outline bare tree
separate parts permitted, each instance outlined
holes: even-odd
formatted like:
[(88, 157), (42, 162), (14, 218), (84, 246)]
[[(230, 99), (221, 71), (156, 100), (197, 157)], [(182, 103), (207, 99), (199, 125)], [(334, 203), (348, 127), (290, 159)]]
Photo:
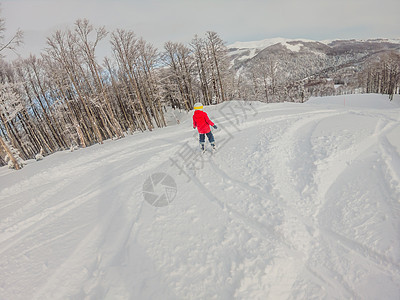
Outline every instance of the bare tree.
[(260, 88), (260, 96), (255, 90), (256, 99), (264, 99), (267, 103), (271, 101), (269, 95), (270, 93), (274, 99), (277, 87), (278, 63), (276, 59), (271, 56), (263, 58), (256, 58), (251, 69), (251, 73), (250, 75), (253, 79), (254, 89), (257, 89), (256, 85), (259, 85), (263, 88)]
[(390, 51), (373, 58), (375, 60), (367, 62), (366, 67), (361, 71), (359, 77), (360, 85), (364, 87), (365, 91), (368, 93), (377, 93), (388, 94), (391, 100), (393, 98), (393, 94), (399, 93), (400, 85), (400, 54), (394, 51)]
[(207, 67), (207, 60), (206, 41), (196, 35), (191, 42), (191, 45), (195, 59), (197, 72), (204, 101), (204, 104), (211, 104), (211, 92), (209, 87), (209, 83)]
[(190, 68), (191, 64), (191, 53), (190, 49), (185, 46), (181, 43), (167, 42), (164, 46), (165, 51), (163, 56), (163, 60), (164, 64), (168, 66), (170, 71), (168, 75), (170, 79), (179, 89), (179, 93), (181, 97), (181, 100), (185, 106), (186, 110), (191, 110), (195, 101), (194, 96), (192, 88), (192, 73)]
[[(101, 68), (97, 63), (95, 57), (95, 50), (99, 42), (107, 36), (107, 32), (104, 27), (101, 27), (94, 29), (87, 19), (75, 21), (75, 32), (77, 35), (78, 45), (84, 60), (90, 71), (94, 86), (93, 88), (94, 92), (104, 100), (105, 106), (103, 117), (107, 122), (113, 132), (119, 137), (123, 136), (122, 129), (120, 125), (116, 119), (114, 111), (112, 107), (110, 98), (100, 76)], [(90, 36), (93, 31), (95, 31), (95, 37), (93, 41), (90, 40)], [(87, 83), (91, 85), (91, 82)]]
[[(13, 51), (22, 43), (23, 34), (21, 30), (17, 30), (17, 31), (9, 41), (5, 40), (5, 38), (4, 33), (6, 28), (5, 25), (5, 20), (2, 18), (0, 18), (0, 58), (3, 56), (2, 52), (7, 49)], [(17, 159), (14, 156), (12, 152), (8, 147), (6, 143), (3, 139), (1, 135), (0, 136), (0, 148), (3, 148), (8, 157), (11, 161), (12, 165), (15, 169), (19, 169), (23, 166), (22, 165), (18, 163)], [(4, 124), (2, 125), (8, 127), (6, 126), (8, 125)], [(4, 82), (0, 82), (1, 85)]]
[(126, 82), (128, 94), (134, 102), (134, 97), (135, 95), (139, 106), (142, 118), (147, 127), (150, 131), (154, 128), (147, 110), (143, 94), (138, 83), (138, 71), (136, 67), (136, 63), (138, 58), (138, 47), (137, 45), (138, 41), (134, 33), (135, 32), (119, 29), (111, 34), (111, 43), (113, 52), (119, 67), (123, 72), (126, 77)]
[(88, 89), (87, 75), (82, 67), (83, 63), (82, 58), (77, 47), (76, 35), (69, 31), (65, 34), (58, 30), (52, 37), (47, 39), (47, 42), (50, 47), (46, 49), (47, 53), (51, 58), (59, 63), (63, 68), (65, 70), (71, 84), (71, 91), (77, 94), (77, 98), (85, 111), (88, 122), (88, 128), (93, 128), (93, 132), (99, 144), (103, 142), (103, 137), (100, 131), (99, 125), (94, 112), (93, 99)]
[(6, 40), (4, 35), (6, 28), (5, 23), (5, 19), (1, 17), (0, 18), (0, 56), (2, 56), (3, 49), (4, 50), (9, 50), (15, 52), (18, 46), (22, 44), (23, 42), (23, 33), (19, 28), (17, 31), (10, 39)]
[(225, 81), (225, 74), (228, 68), (228, 64), (226, 58), (227, 50), (222, 40), (216, 32), (208, 31), (206, 34), (207, 41), (207, 45), (209, 50), (210, 60), (212, 67), (212, 72), (215, 82), (214, 82), (216, 93), (217, 99), (219, 98), (223, 101), (225, 101), (225, 93), (224, 89)]
[[(21, 112), (23, 109), (23, 102), (18, 92), (18, 84), (11, 81), (7, 82), (3, 82), (0, 86), (0, 119), (2, 126), (0, 126), (2, 134), (6, 139), (1, 145), (2, 145), (9, 159), (13, 163), (9, 166), (16, 169), (22, 168), (22, 163), (14, 164), (20, 160), (21, 162), (19, 149), (23, 149), (23, 144), (18, 129), (20, 125), (20, 121), (19, 120)], [(26, 159), (26, 153), (23, 155)]]

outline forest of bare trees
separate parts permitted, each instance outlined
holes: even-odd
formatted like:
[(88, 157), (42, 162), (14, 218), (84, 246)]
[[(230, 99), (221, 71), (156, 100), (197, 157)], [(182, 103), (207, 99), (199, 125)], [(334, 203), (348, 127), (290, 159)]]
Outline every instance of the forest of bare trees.
[(391, 100), (393, 99), (393, 95), (399, 93), (400, 85), (400, 53), (393, 51), (378, 56), (374, 61), (369, 62), (359, 75), (359, 85), (363, 88), (363, 92), (370, 93), (375, 93), (388, 94)]
[[(75, 21), (72, 29), (54, 32), (47, 40), (47, 47), (39, 57), (34, 56), (9, 62), (0, 57), (0, 166), (8, 164), (10, 168), (20, 169), (23, 165), (23, 161), (65, 149), (90, 146), (108, 139), (117, 139), (136, 131), (150, 131), (157, 127), (167, 126), (165, 114), (168, 109), (191, 110), (195, 102), (210, 105), (233, 99), (259, 100), (264, 102), (301, 101), (311, 95), (335, 94), (332, 82), (321, 80), (305, 80), (308, 70), (302, 70), (302, 77), (284, 70), (288, 60), (271, 57), (254, 61), (249, 72), (235, 72), (230, 66), (231, 61), (225, 44), (217, 33), (209, 31), (202, 37), (195, 35), (189, 45), (170, 41), (165, 43), (164, 48), (160, 51), (130, 30), (118, 29), (110, 33), (103, 27), (93, 27), (87, 19)], [(397, 52), (382, 55), (377, 61), (372, 61), (358, 74), (356, 87), (366, 92), (393, 94), (400, 91), (400, 58)], [(5, 41), (3, 34), (5, 30), (4, 20), (0, 19), (0, 54), (4, 51), (16, 51), (22, 40), (22, 32), (18, 31), (11, 40)], [(108, 37), (113, 57), (107, 57), (100, 63), (95, 55), (98, 43)]]

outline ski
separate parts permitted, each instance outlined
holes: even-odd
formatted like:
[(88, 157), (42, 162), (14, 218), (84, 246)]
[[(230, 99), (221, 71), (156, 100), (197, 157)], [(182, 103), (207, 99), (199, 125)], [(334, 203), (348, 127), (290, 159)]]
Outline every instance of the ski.
[(211, 154), (212, 154), (216, 153), (217, 149), (215, 148), (210, 148), (212, 149), (208, 148), (203, 148), (205, 149), (201, 149), (201, 153), (204, 154), (208, 152)]

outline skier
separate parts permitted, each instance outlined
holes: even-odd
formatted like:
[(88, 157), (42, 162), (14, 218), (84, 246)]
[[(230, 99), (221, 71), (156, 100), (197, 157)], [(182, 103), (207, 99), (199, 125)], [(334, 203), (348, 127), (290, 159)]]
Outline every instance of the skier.
[(203, 152), (205, 151), (205, 136), (206, 134), (211, 145), (213, 150), (215, 150), (216, 149), (214, 137), (211, 131), (210, 126), (210, 125), (215, 129), (217, 129), (217, 127), (209, 118), (207, 114), (203, 110), (203, 105), (200, 103), (196, 103), (194, 106), (195, 111), (193, 117), (193, 129), (197, 129), (199, 133), (199, 138), (200, 146)]

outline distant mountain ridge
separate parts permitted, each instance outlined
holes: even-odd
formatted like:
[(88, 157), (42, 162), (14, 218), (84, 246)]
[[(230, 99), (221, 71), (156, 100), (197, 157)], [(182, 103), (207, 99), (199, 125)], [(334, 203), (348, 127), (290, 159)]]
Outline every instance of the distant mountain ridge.
[(309, 46), (313, 45), (319, 49), (325, 49), (326, 53), (333, 52), (343, 52), (351, 50), (355, 50), (400, 49), (400, 38), (396, 39), (375, 39), (359, 40), (355, 39), (345, 40), (341, 39), (335, 40), (330, 40), (318, 41), (306, 39), (293, 39), (281, 38), (274, 38), (257, 41), (241, 42), (239, 41), (227, 46), (230, 56), (235, 59), (242, 60), (251, 59), (263, 50), (273, 46), (278, 47), (278, 45), (285, 47), (292, 52), (299, 52), (303, 46)]
[(399, 60), (400, 50), (400, 39), (383, 39), (314, 41), (305, 39), (295, 39), (275, 38), (258, 41), (248, 42), (237, 42), (227, 46), (230, 59), (230, 67), (242, 81), (247, 81), (247, 90), (251, 90), (256, 100), (262, 97), (262, 90), (274, 96), (279, 101), (286, 99), (288, 94), (293, 93), (293, 99), (301, 98), (305, 95), (333, 95), (337, 93), (344, 93), (353, 92), (362, 87), (366, 87), (365, 81), (371, 79), (365, 79), (364, 83), (360, 82), (360, 73), (366, 74), (365, 70), (371, 69), (377, 73), (376, 67), (384, 58), (394, 54)]
[(326, 41), (322, 42), (303, 39), (295, 39), (275, 38), (251, 42), (237, 42), (228, 46), (229, 54), (231, 61), (231, 66), (234, 70), (241, 71), (245, 71), (251, 69), (254, 65), (267, 60), (284, 61), (280, 68), (290, 70), (293, 79), (297, 80), (321, 72), (326, 69), (331, 70), (332, 68), (336, 70), (344, 66), (348, 67), (352, 63), (354, 67), (359, 68), (365, 60), (369, 59), (374, 55), (389, 51), (395, 51), (400, 52), (400, 38), (396, 39), (338, 40)]

